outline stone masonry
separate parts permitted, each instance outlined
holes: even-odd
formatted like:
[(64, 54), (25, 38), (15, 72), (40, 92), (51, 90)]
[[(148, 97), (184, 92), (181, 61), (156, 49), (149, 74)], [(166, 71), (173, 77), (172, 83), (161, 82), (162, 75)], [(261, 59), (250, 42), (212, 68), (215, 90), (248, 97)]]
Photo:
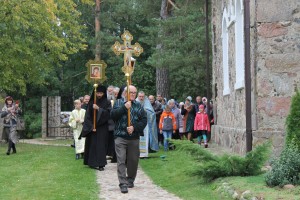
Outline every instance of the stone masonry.
[[(295, 92), (300, 86), (300, 1), (290, 0), (283, 1), (279, 0), (262, 0), (258, 1), (250, 1), (250, 15), (251, 25), (250, 37), (252, 96), (251, 102), (252, 108), (252, 119), (253, 141), (254, 146), (268, 139), (272, 139), (274, 152), (278, 155), (284, 143), (285, 133), (285, 119), (289, 112), (291, 98)], [(245, 154), (245, 118), (245, 87), (238, 89), (233, 88), (236, 79), (235, 52), (235, 17), (234, 9), (238, 1), (243, 5), (243, 0), (212, 0), (212, 36), (213, 58), (213, 85), (214, 87), (213, 96), (215, 103), (215, 114), (216, 124), (212, 129), (213, 139), (219, 144), (228, 147), (233, 151), (240, 154)], [(223, 13), (225, 9), (228, 13), (228, 17), (230, 22), (227, 29), (228, 33), (228, 46), (229, 82), (230, 94), (223, 96), (224, 83), (223, 76), (223, 64), (222, 27)]]

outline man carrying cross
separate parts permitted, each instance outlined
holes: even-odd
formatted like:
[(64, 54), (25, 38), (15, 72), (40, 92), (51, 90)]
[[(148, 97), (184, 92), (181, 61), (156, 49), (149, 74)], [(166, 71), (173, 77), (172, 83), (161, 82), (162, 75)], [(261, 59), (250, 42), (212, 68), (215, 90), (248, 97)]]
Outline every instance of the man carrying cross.
[[(125, 94), (125, 101), (122, 99), (118, 99), (115, 103), (111, 112), (111, 116), (115, 123), (115, 128), (114, 132), (115, 140), (115, 147), (117, 158), (117, 166), (118, 170), (119, 186), (122, 193), (127, 193), (129, 188), (133, 188), (137, 172), (138, 165), (140, 152), (139, 151), (139, 140), (140, 136), (143, 136), (143, 131), (147, 124), (147, 117), (146, 113), (139, 102), (136, 101), (137, 89), (133, 85), (129, 85), (129, 100)], [(128, 117), (127, 110), (130, 109), (130, 119), (131, 124), (128, 126)], [(127, 86), (124, 91), (127, 92)]]

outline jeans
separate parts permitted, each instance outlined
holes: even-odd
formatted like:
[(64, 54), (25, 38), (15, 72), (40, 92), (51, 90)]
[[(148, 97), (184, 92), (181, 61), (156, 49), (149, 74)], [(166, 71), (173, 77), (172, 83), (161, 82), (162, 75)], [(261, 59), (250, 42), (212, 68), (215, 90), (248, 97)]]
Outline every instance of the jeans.
[(168, 131), (161, 131), (163, 132), (164, 140), (164, 149), (166, 152), (169, 148), (168, 139), (171, 139), (172, 135), (172, 130)]
[(207, 142), (207, 131), (205, 130), (199, 130), (198, 129), (197, 134), (198, 143), (201, 144), (201, 138), (205, 139), (204, 140), (205, 145)]

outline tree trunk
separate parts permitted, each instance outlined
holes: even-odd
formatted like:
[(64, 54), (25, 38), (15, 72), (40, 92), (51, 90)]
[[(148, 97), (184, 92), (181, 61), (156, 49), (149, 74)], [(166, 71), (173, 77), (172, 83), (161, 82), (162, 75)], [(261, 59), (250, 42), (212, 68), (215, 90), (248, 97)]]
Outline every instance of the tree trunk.
[(101, 56), (99, 55), (101, 54), (100, 49), (100, 35), (99, 37), (100, 29), (100, 18), (99, 20), (100, 12), (100, 8), (101, 0), (96, 0), (95, 15), (95, 36), (96, 40), (95, 51), (95, 59), (96, 61), (100, 61)]
[[(157, 94), (159, 94), (163, 97), (169, 98), (170, 94), (169, 85), (170, 87), (169, 78), (169, 74), (167, 65), (162, 67), (160, 67), (156, 68), (156, 84)], [(169, 17), (168, 6), (168, 1), (166, 0), (162, 0), (160, 15), (162, 21), (168, 18)], [(163, 47), (160, 43), (159, 45), (157, 45), (161, 52), (163, 51)], [(165, 32), (164, 34), (166, 34)]]
[(156, 84), (157, 94), (159, 94), (163, 97), (167, 98), (168, 99), (170, 95), (169, 86), (170, 85), (168, 76), (169, 74), (168, 69), (166, 68), (157, 68), (156, 71)]

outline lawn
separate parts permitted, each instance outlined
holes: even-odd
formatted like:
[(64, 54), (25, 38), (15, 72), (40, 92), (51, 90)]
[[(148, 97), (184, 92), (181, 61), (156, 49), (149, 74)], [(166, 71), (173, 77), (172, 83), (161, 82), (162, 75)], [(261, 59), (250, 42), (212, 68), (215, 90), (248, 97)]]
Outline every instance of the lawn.
[(1, 142), (0, 149), (0, 199), (11, 200), (19, 199), (22, 200), (29, 200), (51, 199), (55, 200), (64, 199), (98, 199), (99, 187), (96, 182), (96, 172), (87, 167), (82, 164), (82, 160), (75, 160), (74, 149), (70, 147), (50, 146), (26, 144), (21, 143), (17, 144), (17, 154), (6, 155), (7, 145), (2, 143)]
[[(260, 199), (271, 200), (300, 200), (300, 186), (293, 189), (282, 189), (277, 187), (273, 188), (267, 187), (264, 180), (264, 175), (244, 177), (230, 177), (220, 178), (210, 183), (204, 183), (200, 177), (191, 175), (192, 168), (198, 167), (195, 161), (190, 155), (185, 152), (179, 151), (173, 151), (165, 152), (161, 150), (157, 153), (150, 154), (150, 158), (140, 160), (140, 164), (147, 175), (150, 176), (154, 183), (185, 200), (207, 200), (220, 199), (225, 200), (226, 198), (220, 194), (217, 190), (224, 182), (228, 183), (230, 187), (236, 191), (241, 195), (245, 190), (250, 190), (252, 194)], [(160, 158), (161, 155), (166, 155), (165, 159)]]
[[(218, 200), (220, 199), (225, 200), (226, 198), (220, 196), (216, 190), (217, 186), (215, 183), (204, 183), (199, 177), (193, 176), (190, 174), (191, 168), (195, 167), (195, 162), (190, 155), (187, 155), (186, 153), (178, 151), (170, 151), (165, 153), (164, 151), (159, 151), (158, 153), (154, 153), (150, 154), (150, 158), (146, 159), (141, 159), (140, 164), (142, 168), (148, 176), (150, 176), (154, 183), (185, 200)], [(165, 160), (160, 157), (161, 155), (166, 155)]]
[(272, 188), (268, 187), (265, 182), (264, 179), (264, 175), (258, 175), (260, 176), (239, 177), (232, 177), (222, 178), (217, 181), (216, 182), (220, 183), (225, 182), (229, 183), (230, 186), (240, 193), (245, 192), (243, 191), (249, 190), (257, 197), (260, 199), (269, 200), (300, 200), (300, 188), (299, 186), (293, 189), (284, 189), (276, 187)]
[[(21, 142), (17, 146), (18, 153), (7, 156), (5, 153), (7, 148), (6, 144), (0, 143), (0, 199), (11, 200), (30, 200), (51, 199), (55, 200), (66, 199), (98, 199), (99, 187), (96, 181), (96, 172), (87, 167), (82, 164), (82, 160), (75, 160), (74, 149), (68, 146), (56, 146), (25, 144)], [(152, 153), (148, 159), (141, 159), (140, 164), (147, 175), (150, 176), (154, 183), (185, 200), (220, 200), (218, 199), (226, 200), (226, 198), (221, 196), (217, 189), (222, 183), (226, 182), (239, 193), (249, 190), (256, 196), (265, 199), (275, 200), (279, 199), (294, 200), (299, 199), (300, 191), (299, 186), (294, 189), (285, 190), (278, 188), (269, 188), (265, 184), (263, 175), (247, 177), (231, 177), (221, 178), (211, 183), (204, 183), (201, 178), (194, 176), (190, 173), (197, 165), (193, 158), (185, 152), (177, 151), (170, 151), (168, 152), (160, 151), (157, 153)], [(72, 140), (60, 141), (49, 141), (53, 145), (72, 144)], [(160, 158), (165, 155), (165, 159)]]

